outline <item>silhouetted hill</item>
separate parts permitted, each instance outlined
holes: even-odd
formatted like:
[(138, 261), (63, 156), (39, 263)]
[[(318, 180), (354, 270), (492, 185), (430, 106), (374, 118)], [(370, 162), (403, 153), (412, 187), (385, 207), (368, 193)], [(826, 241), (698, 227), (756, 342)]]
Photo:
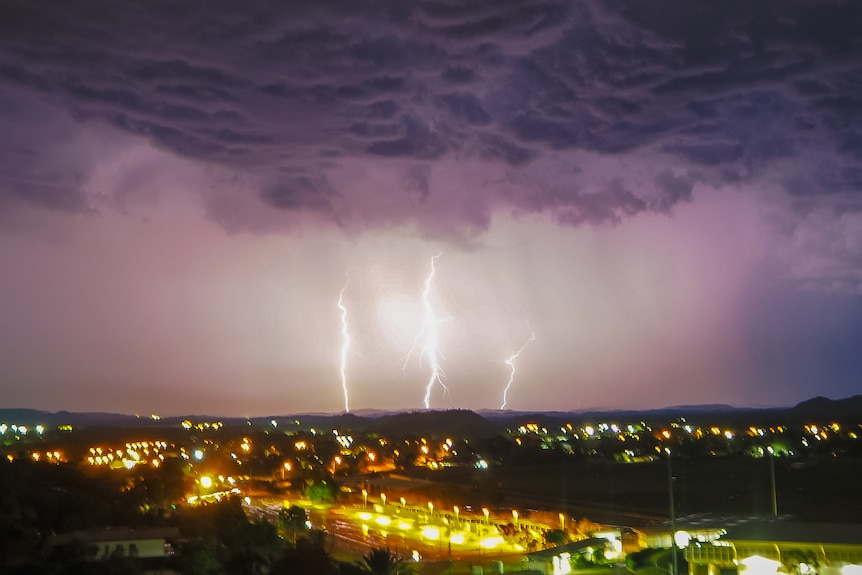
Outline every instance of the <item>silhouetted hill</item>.
[(802, 402), (789, 409), (788, 412), (813, 418), (833, 418), (838, 419), (848, 417), (862, 417), (862, 395), (857, 395), (844, 399), (834, 400), (819, 396)]
[(335, 414), (317, 413), (261, 417), (175, 416), (154, 420), (149, 417), (109, 413), (79, 413), (63, 411), (55, 413), (23, 408), (0, 409), (0, 422), (28, 425), (91, 427), (178, 427), (185, 418), (194, 421), (221, 421), (227, 426), (251, 426), (258, 428), (271, 426), (274, 419), (279, 431), (319, 429), (333, 429), (355, 433), (401, 434), (408, 433), (429, 436), (451, 435), (462, 437), (483, 437), (530, 422), (551, 428), (568, 423), (593, 424), (601, 422), (616, 422), (620, 423), (642, 421), (659, 424), (683, 418), (693, 425), (718, 424), (732, 424), (739, 425), (838, 421), (862, 418), (862, 394), (836, 400), (816, 397), (787, 408), (768, 408), (734, 407), (723, 404), (677, 406), (647, 410), (599, 410), (572, 412), (553, 411), (535, 412), (484, 410), (477, 412), (466, 410), (395, 412), (364, 410), (360, 412)]
[(437, 436), (452, 435), (458, 437), (478, 437), (492, 435), (495, 431), (495, 427), (490, 422), (473, 411), (463, 410), (451, 410), (447, 411), (428, 411), (396, 414), (383, 416), (375, 420), (373, 429), (382, 435), (390, 435), (410, 433), (425, 436)]

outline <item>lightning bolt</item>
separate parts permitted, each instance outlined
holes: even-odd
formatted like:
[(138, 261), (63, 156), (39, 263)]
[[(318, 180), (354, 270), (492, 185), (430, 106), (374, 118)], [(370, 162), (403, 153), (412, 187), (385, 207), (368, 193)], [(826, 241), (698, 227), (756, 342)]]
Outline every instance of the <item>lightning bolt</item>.
[(340, 375), (344, 398), (345, 412), (349, 412), (349, 398), (346, 372), (347, 358), (350, 347), (351, 339), (349, 334), (347, 318), (347, 309), (343, 302), (345, 292), (349, 284), (349, 276), (345, 273), (346, 282), (339, 294), (337, 305), (341, 313), (341, 325), (342, 343), (340, 353)]
[(424, 398), (424, 405), (426, 409), (430, 409), (430, 396), (435, 383), (439, 384), (447, 394), (448, 389), (442, 380), (443, 373), (440, 367), (438, 339), (438, 320), (430, 300), (431, 287), (436, 270), (434, 261), (441, 256), (442, 252), (431, 258), (431, 269), (425, 281), (422, 297), (423, 305), (423, 323), (412, 344), (403, 365), (403, 370), (405, 370), (419, 342), (423, 340), (422, 350), (420, 356), (428, 359), (430, 369), (430, 373)]
[(531, 330), (531, 337), (518, 351), (508, 358), (505, 362), (510, 368), (510, 377), (504, 391), (503, 398), (503, 402), (500, 408), (502, 410), (507, 406), (507, 394), (514, 380), (516, 370), (515, 361), (528, 345), (535, 340), (535, 332)]

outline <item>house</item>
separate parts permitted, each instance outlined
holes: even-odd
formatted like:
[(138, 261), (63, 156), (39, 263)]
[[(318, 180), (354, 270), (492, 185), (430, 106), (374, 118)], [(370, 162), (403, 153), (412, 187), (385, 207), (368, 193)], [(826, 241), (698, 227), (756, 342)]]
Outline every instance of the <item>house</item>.
[(62, 546), (75, 542), (79, 542), (95, 548), (95, 554), (94, 559), (103, 559), (114, 553), (122, 554), (126, 556), (144, 559), (169, 557), (174, 555), (174, 549), (172, 543), (180, 537), (179, 530), (174, 527), (160, 527), (158, 528), (132, 529), (128, 528), (111, 528), (73, 532), (51, 537), (48, 541), (48, 545), (54, 547)]
[(685, 557), (688, 562), (690, 575), (736, 574), (741, 575), (775, 575), (779, 573), (797, 573), (803, 575), (862, 575), (862, 524), (831, 524), (782, 521), (762, 521), (727, 528), (727, 533), (711, 543), (691, 542), (685, 549)]
[(572, 572), (571, 561), (574, 557), (581, 556), (588, 560), (592, 560), (599, 551), (603, 556), (608, 550), (612, 550), (612, 543), (607, 538), (594, 537), (527, 554), (526, 569), (533, 570), (546, 575), (564, 575)]

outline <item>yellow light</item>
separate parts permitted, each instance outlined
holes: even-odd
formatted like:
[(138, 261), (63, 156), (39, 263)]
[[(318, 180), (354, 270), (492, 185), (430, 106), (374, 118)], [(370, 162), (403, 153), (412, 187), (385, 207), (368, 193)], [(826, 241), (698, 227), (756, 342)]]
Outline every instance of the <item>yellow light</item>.
[(777, 574), (778, 570), (782, 563), (759, 556), (756, 555), (740, 560), (740, 573), (750, 573), (753, 575), (772, 575)]
[(357, 514), (357, 518), (358, 517), (364, 521), (368, 521), (372, 519), (372, 514), (367, 512), (361, 512)]
[(504, 541), (502, 537), (498, 536), (494, 536), (481, 539), (479, 543), (481, 547), (487, 549), (491, 549), (502, 545)]
[(200, 483), (202, 487), (207, 489), (212, 487), (213, 483), (212, 478), (208, 476), (202, 476), (200, 479)]
[(409, 523), (405, 521), (400, 521), (398, 524), (399, 529), (404, 530), (409, 530), (411, 527), (410, 523)]
[(429, 539), (435, 540), (439, 539), (440, 532), (438, 528), (431, 526), (426, 526), (422, 528), (421, 533), (424, 538)]
[(456, 533), (451, 535), (450, 540), (451, 542), (457, 544), (463, 544), (465, 540), (465, 539), (464, 535), (460, 533)]
[(386, 526), (390, 525), (391, 521), (391, 520), (388, 516), (382, 515), (378, 516), (375, 520), (376, 523), (382, 526)]

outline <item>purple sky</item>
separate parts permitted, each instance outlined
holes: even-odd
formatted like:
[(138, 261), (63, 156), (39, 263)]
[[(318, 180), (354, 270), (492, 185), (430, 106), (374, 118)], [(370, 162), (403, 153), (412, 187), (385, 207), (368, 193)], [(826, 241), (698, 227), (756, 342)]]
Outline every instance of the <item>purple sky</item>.
[(816, 395), (838, 398), (858, 393), (862, 376), (862, 5), (854, 0), (469, 2), (178, 2), (8, 0), (0, 9), (0, 406), (171, 414), (257, 415), (342, 409), (339, 292), (350, 275), (344, 297), (352, 343), (346, 366), (351, 408), (421, 409), (431, 361), (417, 357), (401, 368), (423, 319), (422, 293), (432, 257), (441, 251), (430, 292), (448, 395), (435, 385), (431, 407), (499, 408), (510, 371), (505, 361), (536, 333), (519, 358), (507, 406), (511, 409), (647, 408), (694, 403), (789, 405)]

